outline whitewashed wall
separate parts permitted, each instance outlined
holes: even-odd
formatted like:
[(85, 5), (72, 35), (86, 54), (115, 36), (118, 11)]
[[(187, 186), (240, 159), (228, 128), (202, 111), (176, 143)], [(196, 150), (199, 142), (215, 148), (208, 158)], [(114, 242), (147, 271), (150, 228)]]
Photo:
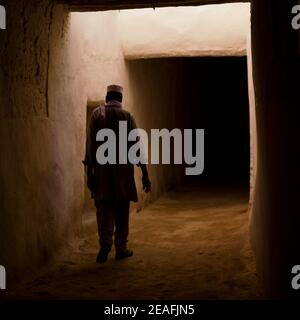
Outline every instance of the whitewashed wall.
[(246, 3), (230, 4), (190, 7), (146, 9), (126, 10), (119, 13), (119, 23), (124, 54), (127, 59), (133, 59), (154, 57), (203, 56), (246, 56), (247, 38), (250, 26), (250, 5)]

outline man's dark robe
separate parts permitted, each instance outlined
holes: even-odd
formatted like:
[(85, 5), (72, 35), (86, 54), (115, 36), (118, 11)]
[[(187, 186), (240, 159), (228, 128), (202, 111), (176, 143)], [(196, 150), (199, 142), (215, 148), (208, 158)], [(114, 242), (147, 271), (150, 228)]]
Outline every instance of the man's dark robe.
[[(87, 137), (85, 163), (87, 166), (89, 171), (88, 175), (93, 175), (94, 186), (92, 194), (96, 202), (110, 200), (125, 200), (137, 202), (137, 192), (134, 177), (134, 167), (131, 163), (125, 164), (118, 164), (119, 136), (119, 121), (126, 121), (128, 133), (131, 130), (136, 128), (136, 123), (134, 118), (129, 112), (122, 109), (122, 104), (117, 101), (111, 101), (104, 106), (98, 106), (93, 112), (90, 121)], [(101, 143), (96, 141), (96, 136), (98, 131), (106, 128), (113, 130), (116, 135), (117, 140), (116, 149), (116, 156), (117, 164), (109, 164), (101, 165), (96, 162), (96, 152)]]

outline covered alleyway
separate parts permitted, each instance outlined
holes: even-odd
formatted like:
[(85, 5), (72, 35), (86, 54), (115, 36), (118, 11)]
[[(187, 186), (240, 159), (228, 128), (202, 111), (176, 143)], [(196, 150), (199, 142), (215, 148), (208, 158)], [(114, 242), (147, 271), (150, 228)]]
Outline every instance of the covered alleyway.
[[(250, 242), (255, 256), (257, 271), (267, 297), (300, 296), (291, 286), (291, 269), (299, 263), (299, 189), (300, 171), (299, 146), (299, 32), (291, 26), (291, 10), (296, 1), (254, 0), (244, 3), (234, 0), (195, 0), (175, 0), (155, 1), (157, 7), (176, 6), (180, 7), (152, 10), (153, 0), (119, 0), (40, 0), (38, 7), (35, 1), (3, 0), (7, 14), (7, 30), (0, 32), (0, 131), (1, 151), (0, 176), (1, 201), (0, 216), (0, 263), (7, 271), (8, 290), (4, 294), (12, 298), (169, 298), (260, 298)], [(242, 114), (231, 113), (239, 118), (249, 116), (249, 121), (231, 121), (237, 126), (230, 141), (237, 142), (247, 135), (248, 143), (231, 149), (247, 160), (247, 171), (230, 162), (251, 189), (241, 193), (241, 189), (199, 189), (195, 185), (170, 193), (163, 193), (181, 181), (182, 171), (172, 166), (151, 166), (149, 172), (152, 182), (151, 204), (139, 215), (132, 214), (131, 244), (136, 256), (119, 264), (112, 260), (102, 266), (95, 265), (95, 256), (98, 250), (95, 220), (84, 214), (84, 172), (82, 164), (86, 136), (87, 106), (103, 100), (107, 84), (118, 83), (124, 86), (126, 109), (134, 114), (140, 126), (148, 131), (153, 128), (184, 128), (186, 124), (210, 130), (211, 144), (237, 159), (218, 138), (215, 119), (200, 123), (208, 113), (202, 113), (202, 117), (193, 116), (200, 108), (189, 107), (190, 115), (196, 122), (186, 121), (181, 108), (186, 90), (181, 79), (190, 74), (200, 87), (187, 86), (201, 93), (201, 107), (213, 100), (217, 103), (229, 85), (237, 98), (240, 92), (250, 101)], [(226, 60), (242, 61), (244, 85), (233, 85), (229, 78), (238, 74), (231, 71), (204, 74), (209, 61)], [(217, 104), (223, 113), (209, 106), (210, 115), (230, 115), (229, 101)], [(222, 159), (213, 152), (208, 167), (225, 172), (214, 159)], [(209, 85), (214, 91), (203, 90), (210, 83), (216, 84), (221, 79), (219, 87)], [(152, 8), (147, 11), (118, 9), (134, 9), (143, 7)], [(173, 59), (183, 59), (173, 69)], [(141, 193), (140, 178), (137, 190)], [(191, 94), (189, 101), (198, 96)], [(248, 81), (246, 85), (246, 62)]]

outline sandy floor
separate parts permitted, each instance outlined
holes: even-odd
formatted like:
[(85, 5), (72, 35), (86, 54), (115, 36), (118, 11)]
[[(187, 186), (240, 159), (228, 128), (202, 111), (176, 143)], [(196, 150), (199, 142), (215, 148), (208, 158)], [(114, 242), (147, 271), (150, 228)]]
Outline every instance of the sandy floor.
[(262, 298), (255, 270), (254, 260), (248, 241), (247, 200), (247, 192), (229, 189), (214, 191), (208, 189), (202, 190), (190, 185), (180, 191), (169, 193), (139, 213), (132, 213), (131, 220), (130, 248), (134, 249), (134, 257), (123, 261), (115, 261), (113, 251), (107, 264), (99, 265), (95, 263), (98, 247), (95, 221), (94, 216), (86, 218), (83, 239), (67, 248), (55, 264), (34, 279), (24, 284), (14, 292), (10, 294), (10, 298), (45, 299), (253, 299)]

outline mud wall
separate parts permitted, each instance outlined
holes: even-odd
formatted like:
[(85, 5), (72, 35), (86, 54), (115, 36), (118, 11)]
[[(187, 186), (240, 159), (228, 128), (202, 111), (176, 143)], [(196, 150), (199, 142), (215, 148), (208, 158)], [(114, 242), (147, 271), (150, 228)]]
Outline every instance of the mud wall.
[[(63, 6), (56, 6), (45, 0), (38, 3), (17, 1), (4, 3), (7, 10), (8, 29), (0, 33), (0, 82), (1, 120), (0, 137), (2, 154), (0, 169), (1, 206), (0, 243), (0, 263), (6, 266), (9, 278), (31, 272), (39, 265), (47, 263), (58, 249), (72, 238), (80, 235), (82, 214), (84, 178), (82, 162), (84, 153), (86, 109), (88, 100), (103, 99), (107, 83), (125, 81), (125, 66), (118, 43), (114, 21), (114, 14), (110, 12), (106, 13), (97, 25), (100, 29), (95, 28), (93, 18), (83, 22), (70, 16)], [(100, 31), (96, 36), (93, 30)], [(35, 27), (38, 20), (40, 27)]]
[(269, 295), (276, 297), (297, 296), (298, 292), (292, 289), (291, 284), (292, 276), (291, 271), (293, 266), (299, 264), (299, 225), (300, 227), (298, 192), (297, 186), (300, 178), (299, 163), (299, 136), (298, 132), (299, 102), (297, 95), (299, 83), (298, 77), (299, 71), (299, 31), (294, 30), (291, 26), (291, 8), (297, 1), (274, 2), (270, 0), (264, 1), (252, 0), (252, 19), (251, 23), (252, 37), (253, 78), (254, 82), (257, 135), (257, 164), (251, 224), (251, 238), (255, 251), (258, 269), (258, 273), (262, 279)]
[[(38, 264), (47, 262), (50, 256), (70, 234), (78, 234), (80, 226), (78, 212), (80, 205), (78, 198), (72, 199), (79, 186), (78, 176), (71, 171), (79, 169), (79, 165), (68, 169), (68, 163), (76, 151), (66, 146), (76, 144), (76, 137), (65, 124), (65, 118), (59, 118), (55, 113), (52, 102), (54, 98), (50, 98), (50, 63), (53, 45), (53, 36), (61, 49), (67, 42), (63, 32), (67, 22), (66, 14), (61, 7), (54, 8), (48, 1), (40, 1), (38, 7), (34, 1), (3, 1), (7, 14), (7, 30), (0, 32), (0, 132), (1, 154), (0, 177), (1, 201), (0, 214), (1, 218), (0, 231), (0, 261), (7, 269), (9, 279), (19, 271), (30, 273)], [(67, 92), (60, 98), (66, 100), (64, 109), (68, 109), (69, 99)], [(71, 115), (68, 121), (72, 122), (75, 116)], [(68, 182), (68, 188), (60, 182)]]

